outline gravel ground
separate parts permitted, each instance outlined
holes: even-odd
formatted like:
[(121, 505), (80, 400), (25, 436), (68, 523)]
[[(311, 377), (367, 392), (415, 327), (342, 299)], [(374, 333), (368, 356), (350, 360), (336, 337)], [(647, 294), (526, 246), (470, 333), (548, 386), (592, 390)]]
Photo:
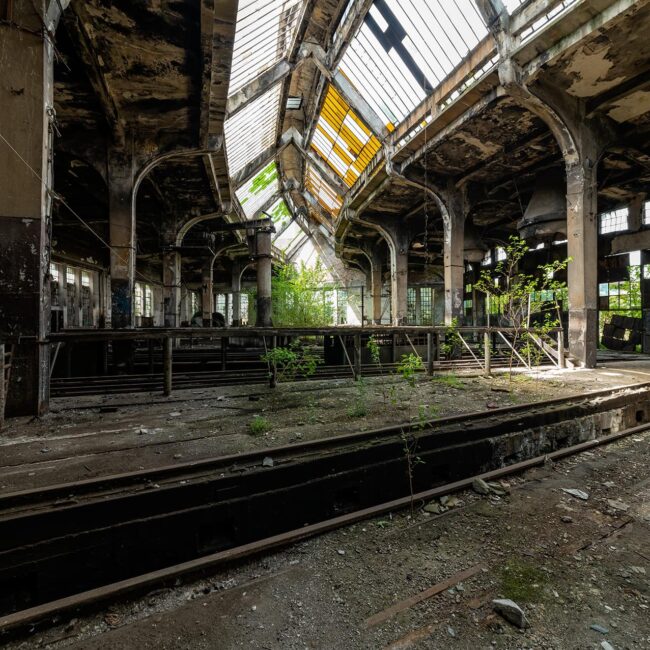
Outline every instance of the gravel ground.
[[(504, 495), (480, 495), (471, 490), (454, 495), (447, 510), (437, 515), (423, 510), (444, 510), (439, 502), (417, 505), (414, 515), (403, 511), (350, 526), (187, 584), (149, 594), (144, 598), (115, 604), (97, 614), (76, 619), (7, 646), (11, 648), (70, 648), (75, 650), (176, 649), (402, 649), (406, 648), (513, 649), (604, 649), (610, 646), (617, 650), (650, 648), (650, 432), (503, 480)], [(471, 567), (476, 575), (371, 626), (367, 619)], [(509, 597), (522, 607), (531, 626), (521, 631), (493, 611), (492, 599)], [(575, 487), (589, 494), (585, 502), (562, 490)]]

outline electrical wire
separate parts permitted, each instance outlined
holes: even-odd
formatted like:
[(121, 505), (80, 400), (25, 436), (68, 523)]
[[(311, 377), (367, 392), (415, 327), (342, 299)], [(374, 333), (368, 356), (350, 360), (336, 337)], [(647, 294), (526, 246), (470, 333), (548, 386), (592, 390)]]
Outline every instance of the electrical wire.
[[(42, 185), (51, 199), (57, 201), (67, 208), (70, 213), (107, 248), (113, 253), (118, 260), (128, 265), (128, 261), (96, 231), (68, 204), (64, 197), (58, 194), (51, 188), (48, 185), (38, 173), (13, 146), (0, 131), (0, 138), (31, 172), (34, 176)], [(164, 283), (146, 276), (136, 269), (135, 274), (148, 283), (164, 287)]]

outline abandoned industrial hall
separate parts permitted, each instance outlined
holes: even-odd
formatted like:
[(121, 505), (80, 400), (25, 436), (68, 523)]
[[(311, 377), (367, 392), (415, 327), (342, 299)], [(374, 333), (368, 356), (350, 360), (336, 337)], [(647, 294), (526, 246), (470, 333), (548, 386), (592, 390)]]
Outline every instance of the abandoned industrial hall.
[(0, 0), (0, 648), (90, 650), (419, 650), (646, 650), (650, 648), (650, 0)]

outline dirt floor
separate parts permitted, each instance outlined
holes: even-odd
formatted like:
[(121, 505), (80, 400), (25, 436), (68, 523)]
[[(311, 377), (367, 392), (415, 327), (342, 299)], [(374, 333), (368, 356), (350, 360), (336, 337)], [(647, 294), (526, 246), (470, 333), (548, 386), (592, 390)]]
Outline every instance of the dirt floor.
[[(114, 605), (99, 614), (82, 617), (8, 647), (12, 648), (68, 648), (76, 650), (207, 649), (396, 649), (417, 648), (444, 649), (650, 649), (650, 431), (502, 481), (506, 495), (483, 495), (471, 490), (454, 495), (450, 502), (417, 503), (413, 518), (407, 510), (344, 528), (192, 583), (154, 592), (143, 598)], [(521, 631), (494, 611), (492, 599), (510, 598), (523, 608), (530, 626)], [(469, 408), (495, 396), (486, 388), (449, 389), (448, 401)], [(451, 578), (452, 586), (413, 605), (405, 601)], [(574, 487), (589, 494), (585, 501), (562, 491)], [(458, 584), (456, 575), (468, 569), (475, 573)], [(320, 399), (332, 399), (339, 394), (333, 391)], [(401, 602), (396, 613), (385, 611)], [(512, 396), (499, 394), (501, 402)], [(547, 394), (558, 394), (557, 385)]]
[(261, 385), (178, 391), (170, 399), (154, 393), (61, 399), (53, 401), (53, 412), (40, 419), (12, 418), (0, 433), (0, 492), (8, 492), (251, 450), (288, 444), (410, 421), (488, 410), (500, 407), (650, 381), (650, 363), (628, 363), (593, 371), (571, 370), (544, 370), (535, 376), (498, 374), (492, 377), (438, 374), (433, 379), (418, 374), (413, 387), (399, 375), (364, 379), (360, 384), (350, 380), (336, 380), (286, 383), (273, 390)]

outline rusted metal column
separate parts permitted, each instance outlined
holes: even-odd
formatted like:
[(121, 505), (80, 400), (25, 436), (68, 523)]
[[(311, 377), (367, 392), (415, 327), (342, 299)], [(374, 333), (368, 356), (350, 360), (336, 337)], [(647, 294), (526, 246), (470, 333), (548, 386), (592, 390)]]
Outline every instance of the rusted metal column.
[(49, 408), (49, 384), (50, 346), (47, 340), (50, 328), (50, 290), (49, 285), (51, 196), (47, 190), (52, 186), (52, 147), (54, 135), (50, 119), (53, 115), (53, 53), (51, 39), (40, 36), (43, 31), (42, 17), (46, 8), (45, 2), (13, 2), (12, 23), (0, 24), (0, 92), (1, 132), (6, 141), (0, 138), (0, 329), (4, 334), (21, 336), (20, 344), (14, 346), (12, 380), (6, 406), (6, 415), (43, 415)]
[(202, 274), (202, 319), (204, 327), (210, 327), (212, 324), (212, 315), (215, 310), (214, 305), (213, 271), (212, 258), (206, 261), (203, 267)]
[(558, 364), (560, 368), (566, 368), (565, 354), (564, 341), (564, 332), (560, 330), (557, 334), (558, 354)]
[(181, 278), (181, 255), (177, 250), (163, 253), (163, 293), (164, 315), (164, 325), (167, 327), (180, 327)]
[(491, 338), (490, 334), (487, 330), (484, 334), (484, 368), (485, 376), (490, 376), (491, 372)]
[(259, 327), (268, 327), (272, 326), (272, 304), (271, 300), (272, 286), (272, 266), (271, 247), (272, 241), (271, 239), (272, 229), (259, 229), (255, 235), (255, 256), (257, 263), (257, 320), (256, 325)]
[(5, 386), (5, 345), (0, 340), (0, 431), (4, 424), (6, 403), (5, 394), (6, 387)]
[(108, 156), (108, 182), (110, 250), (111, 304), (111, 324), (113, 328), (128, 328), (134, 326), (134, 307), (133, 303), (135, 268), (135, 226), (132, 213), (132, 196), (134, 184), (134, 164), (132, 151), (111, 147)]
[(357, 333), (354, 337), (354, 377), (355, 381), (361, 380), (361, 335)]
[(434, 335), (431, 333), (427, 333), (427, 375), (432, 377), (434, 368)]
[(173, 366), (173, 352), (172, 339), (168, 336), (163, 339), (163, 363), (164, 385), (163, 392), (164, 396), (170, 396), (172, 391), (173, 377), (172, 378), (173, 372), (172, 368)]
[(241, 325), (241, 285), (242, 265), (238, 260), (234, 260), (232, 266), (231, 284), (232, 298), (232, 326), (236, 327)]

